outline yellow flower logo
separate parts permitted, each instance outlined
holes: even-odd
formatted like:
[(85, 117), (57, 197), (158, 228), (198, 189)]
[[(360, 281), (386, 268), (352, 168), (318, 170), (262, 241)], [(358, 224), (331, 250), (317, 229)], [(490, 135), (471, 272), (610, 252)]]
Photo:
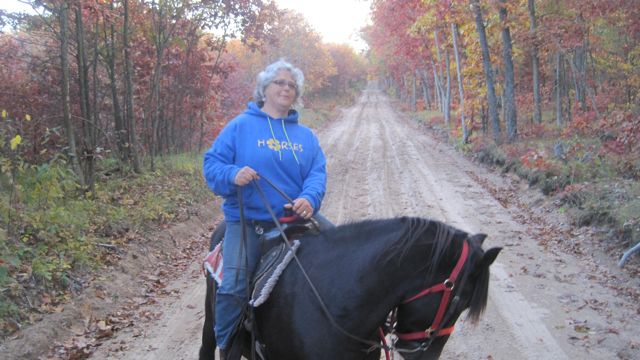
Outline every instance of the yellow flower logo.
[(280, 151), (281, 150), (281, 146), (279, 141), (275, 139), (272, 138), (267, 141), (267, 143), (268, 147), (272, 150), (276, 151)]

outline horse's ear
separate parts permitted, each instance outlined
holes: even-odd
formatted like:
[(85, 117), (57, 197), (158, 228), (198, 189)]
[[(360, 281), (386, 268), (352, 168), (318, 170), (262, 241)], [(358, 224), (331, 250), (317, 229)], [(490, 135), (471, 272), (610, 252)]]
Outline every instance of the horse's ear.
[(497, 247), (487, 250), (483, 256), (482, 261), (482, 266), (487, 267), (489, 267), (495, 260), (502, 249), (501, 247)]
[(481, 234), (476, 234), (472, 235), (469, 239), (471, 241), (476, 242), (480, 245), (482, 245), (487, 236), (488, 235), (484, 234), (480, 233)]

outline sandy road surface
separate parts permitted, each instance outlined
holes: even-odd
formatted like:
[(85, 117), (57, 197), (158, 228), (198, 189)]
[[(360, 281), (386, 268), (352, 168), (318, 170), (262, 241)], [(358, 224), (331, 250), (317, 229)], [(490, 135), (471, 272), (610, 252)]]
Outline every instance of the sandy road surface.
[[(602, 286), (597, 267), (551, 246), (542, 247), (538, 243), (536, 225), (530, 224), (520, 209), (493, 197), (491, 189), (508, 189), (529, 197), (537, 194), (462, 158), (447, 145), (427, 136), (416, 125), (395, 111), (387, 97), (371, 85), (353, 107), (346, 110), (340, 118), (319, 134), (328, 159), (329, 181), (323, 212), (338, 224), (358, 219), (413, 215), (436, 218), (471, 232), (481, 232), (489, 235), (484, 247), (501, 246), (505, 248), (491, 269), (490, 305), (477, 328), (460, 320), (442, 356), (446, 359), (640, 359), (638, 304), (617, 295), (609, 288)], [(156, 321), (145, 325), (144, 331), (125, 330), (101, 346), (91, 358), (162, 359), (196, 359), (203, 314), (204, 287), (196, 266), (172, 285), (181, 291), (179, 297), (165, 299), (157, 305), (163, 315)], [(624, 279), (624, 275), (609, 268), (615, 279)]]

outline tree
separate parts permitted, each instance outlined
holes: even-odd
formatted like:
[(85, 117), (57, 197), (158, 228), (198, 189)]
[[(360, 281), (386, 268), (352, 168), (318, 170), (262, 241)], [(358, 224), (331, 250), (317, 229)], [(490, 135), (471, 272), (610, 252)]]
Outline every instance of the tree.
[(453, 40), (454, 48), (454, 52), (456, 63), (458, 86), (460, 101), (460, 110), (462, 133), (462, 143), (467, 143), (470, 135), (469, 131), (466, 125), (465, 117), (464, 98), (464, 88), (463, 86), (461, 65), (460, 54), (458, 47), (458, 25), (451, 22), (451, 29)]
[(304, 71), (305, 77), (305, 99), (308, 101), (313, 101), (314, 97), (318, 95), (323, 87), (327, 84), (329, 78), (337, 73), (332, 57), (324, 46), (322, 46), (322, 40), (320, 36), (308, 23), (300, 14), (292, 11), (285, 11), (274, 26), (273, 30), (275, 42), (270, 48), (272, 58), (268, 60), (271, 62), (279, 58), (285, 58)]
[(131, 54), (130, 39), (129, 16), (129, 0), (124, 0), (123, 7), (124, 14), (123, 25), (123, 41), (124, 59), (125, 65), (124, 69), (125, 87), (125, 130), (128, 136), (129, 147), (127, 147), (134, 171), (137, 173), (142, 173), (138, 151), (138, 142), (137, 138), (133, 88), (133, 74)]
[[(89, 84), (89, 68), (85, 46), (85, 28), (83, 18), (83, 6), (82, 2), (78, 2), (74, 8), (76, 28), (76, 53), (78, 77), (79, 103), (80, 101), (82, 127), (83, 129), (82, 163), (84, 166), (83, 173), (86, 187), (88, 191), (94, 192), (95, 171), (96, 131), (96, 118), (93, 117), (92, 105)], [(96, 72), (94, 70), (94, 89), (97, 88), (95, 84), (97, 80)], [(94, 60), (94, 69), (98, 63)]]
[(476, 27), (482, 51), (483, 65), (487, 90), (487, 99), (489, 111), (489, 115), (492, 126), (493, 137), (495, 141), (499, 141), (501, 132), (497, 106), (497, 99), (495, 91), (493, 71), (484, 23), (479, 0), (471, 0), (471, 6), (475, 16)]
[(515, 88), (514, 69), (512, 57), (512, 41), (509, 27), (506, 23), (507, 19), (507, 8), (506, 10), (505, 0), (501, 0), (499, 11), (501, 21), (503, 22), (502, 27), (503, 52), (504, 72), (505, 83), (504, 86), (504, 94), (505, 120), (507, 129), (508, 139), (511, 142), (517, 138), (517, 110), (515, 96)]
[(533, 119), (536, 124), (542, 124), (541, 106), (540, 85), (540, 66), (538, 54), (538, 43), (536, 19), (535, 6), (535, 0), (528, 0), (528, 11), (530, 23), (530, 31), (533, 43), (531, 47), (532, 69), (532, 74), (534, 106), (534, 112)]
[(67, 156), (68, 156), (74, 172), (77, 176), (81, 185), (85, 186), (85, 179), (78, 158), (74, 128), (71, 121), (71, 110), (69, 90), (69, 84), (70, 80), (68, 55), (69, 51), (68, 34), (68, 14), (69, 6), (63, 1), (56, 10), (59, 23), (60, 59), (60, 63), (62, 76), (61, 78), (63, 121), (67, 136), (68, 146)]

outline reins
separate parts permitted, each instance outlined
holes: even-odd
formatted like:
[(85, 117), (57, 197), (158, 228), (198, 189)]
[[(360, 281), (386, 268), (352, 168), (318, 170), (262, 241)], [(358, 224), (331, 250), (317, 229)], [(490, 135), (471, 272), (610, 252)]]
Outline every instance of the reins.
[[(244, 266), (248, 271), (248, 240), (246, 228), (246, 219), (244, 215), (244, 204), (242, 191), (238, 191), (237, 196), (238, 200), (241, 229), (241, 246), (242, 252), (238, 254), (240, 257), (240, 254), (244, 253)], [(256, 348), (255, 346), (256, 332), (253, 307), (249, 307), (247, 314), (247, 318), (252, 327), (251, 336), (251, 358), (256, 360)], [(245, 275), (247, 298), (250, 298), (251, 294), (250, 283), (250, 279), (253, 275), (248, 273)], [(240, 275), (237, 271), (236, 276)]]
[[(467, 240), (464, 241), (462, 252), (450, 276), (443, 283), (435, 285), (424, 290), (401, 303), (405, 304), (432, 293), (443, 291), (443, 296), (435, 318), (433, 324), (424, 331), (409, 333), (401, 333), (395, 334), (399, 340), (410, 341), (426, 339), (430, 341), (421, 343), (417, 348), (411, 349), (397, 348), (393, 345), (387, 345), (383, 330), (378, 329), (382, 341), (378, 342), (362, 338), (349, 332), (338, 323), (328, 309), (319, 292), (311, 280), (301, 262), (293, 250), (289, 240), (282, 226), (270, 204), (260, 184), (255, 179), (252, 183), (259, 194), (291, 254), (300, 269), (302, 274), (309, 285), (323, 312), (334, 328), (349, 338), (369, 346), (365, 352), (369, 353), (377, 349), (383, 349), (388, 360), (390, 351), (409, 353), (421, 351), (426, 351), (437, 336), (449, 335), (453, 332), (454, 326), (442, 329), (441, 325), (446, 323), (450, 315), (447, 311), (449, 307), (451, 293), (455, 287), (456, 281), (468, 257), (469, 247)], [(293, 199), (272, 182), (260, 174), (260, 178), (264, 180), (286, 200), (293, 205)], [(243, 231), (243, 241), (246, 241), (244, 214), (242, 210), (242, 205), (240, 201), (240, 214)], [(252, 330), (252, 355), (255, 360), (255, 335)], [(255, 331), (253, 311), (250, 310), (250, 318), (251, 328)], [(455, 296), (451, 302), (455, 305), (459, 298)]]
[[(322, 310), (329, 320), (332, 326), (333, 326), (344, 335), (352, 339), (370, 346), (367, 352), (370, 352), (378, 348), (384, 348), (380, 343), (359, 337), (345, 330), (341, 325), (337, 323), (335, 319), (329, 311), (319, 292), (309, 277), (304, 267), (293, 250), (289, 240), (282, 227), (282, 225), (271, 207), (261, 186), (257, 181), (253, 181), (253, 185), (258, 192), (271, 216), (273, 221), (278, 229), (286, 245), (291, 252), (296, 263), (319, 303)], [(293, 205), (293, 200), (273, 183), (260, 174), (260, 178), (262, 178), (282, 196)]]

